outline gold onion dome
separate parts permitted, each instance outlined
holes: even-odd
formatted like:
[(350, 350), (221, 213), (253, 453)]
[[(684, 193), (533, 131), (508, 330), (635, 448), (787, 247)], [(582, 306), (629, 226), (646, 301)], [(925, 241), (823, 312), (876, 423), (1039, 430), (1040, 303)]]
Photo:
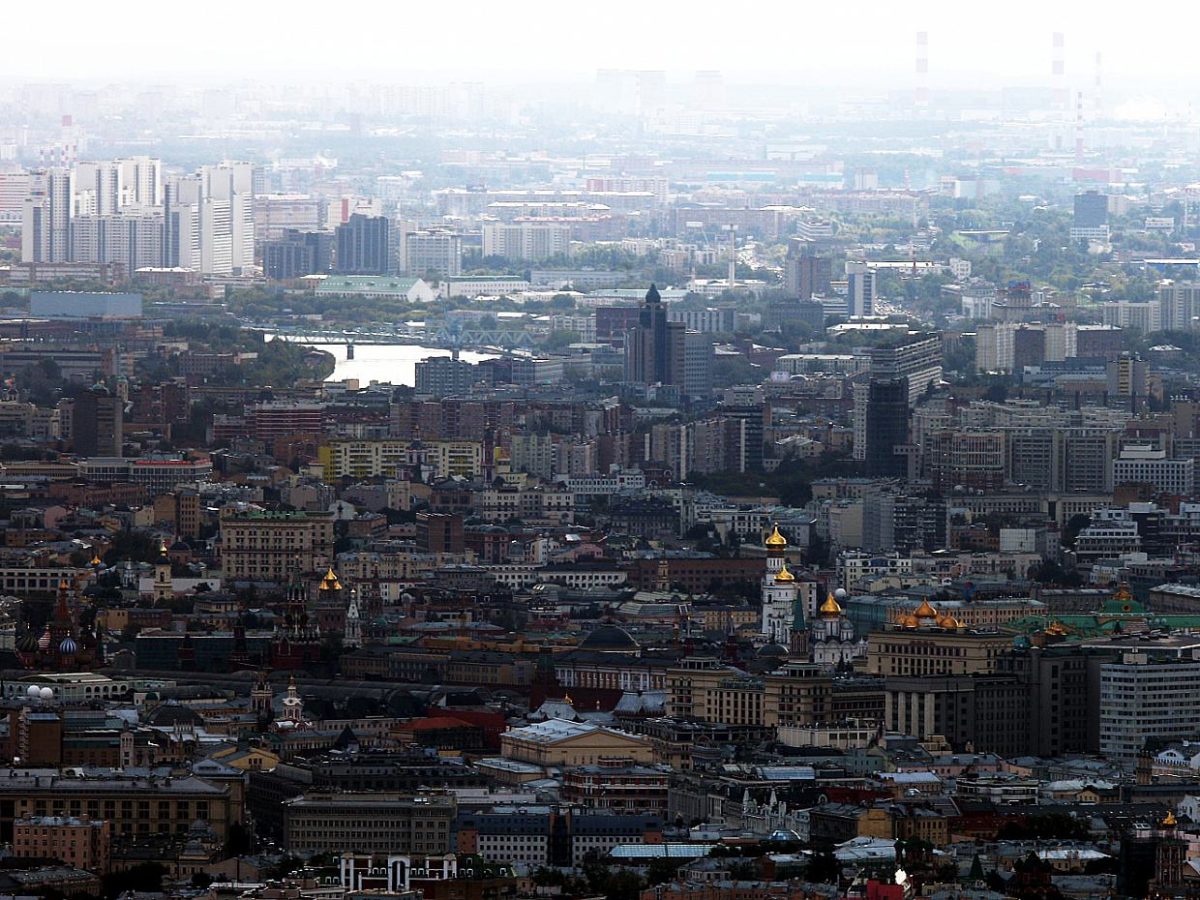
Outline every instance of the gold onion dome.
[(319, 590), (330, 590), (337, 591), (342, 589), (339, 579), (330, 566), (319, 587)]
[(902, 617), (900, 620), (902, 627), (911, 628), (918, 628), (920, 623), (915, 615), (910, 614)]
[(788, 543), (786, 539), (781, 533), (779, 529), (778, 523), (776, 523), (771, 534), (766, 538), (765, 543), (766, 547), (771, 548), (785, 548)]
[(775, 576), (774, 581), (777, 583), (790, 583), (796, 580), (794, 575), (787, 569), (786, 564), (784, 564)]
[(842, 608), (834, 596), (831, 591), (819, 609), (821, 616), (839, 616), (842, 612)]
[(946, 614), (938, 618), (937, 623), (939, 627), (949, 630), (957, 630), (959, 623), (957, 619), (952, 614)]
[(938, 615), (937, 611), (929, 602), (926, 598), (914, 612), (915, 617), (919, 619), (936, 619)]
[(1162, 827), (1166, 827), (1168, 828), (1177, 826), (1177, 820), (1173, 812), (1174, 811), (1168, 811), (1167, 815), (1162, 819), (1161, 823)]

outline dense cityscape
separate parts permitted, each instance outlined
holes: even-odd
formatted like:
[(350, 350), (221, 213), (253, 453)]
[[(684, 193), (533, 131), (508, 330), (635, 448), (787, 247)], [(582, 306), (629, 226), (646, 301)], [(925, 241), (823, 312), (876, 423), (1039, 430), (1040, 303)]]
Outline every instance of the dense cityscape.
[(145, 900), (765, 900), (1200, 897), (1200, 122), (1173, 98), (1148, 113), (1069, 32), (1030, 29), (1027, 53), (1043, 75), (993, 87), (939, 81), (937, 31), (892, 36), (908, 75), (877, 88), (793, 88), (718, 71), (594, 66), (577, 84), (533, 87), (501, 80), (113, 82), (7, 78), (0, 89), (0, 765), (0, 896)]

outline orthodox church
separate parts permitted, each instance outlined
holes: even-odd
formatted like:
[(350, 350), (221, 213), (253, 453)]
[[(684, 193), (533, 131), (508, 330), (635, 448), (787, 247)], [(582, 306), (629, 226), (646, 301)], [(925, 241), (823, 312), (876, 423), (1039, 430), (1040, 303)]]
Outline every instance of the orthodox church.
[(846, 597), (845, 589), (840, 589), (835, 593), (829, 593), (811, 627), (811, 647), (812, 661), (826, 668), (834, 669), (848, 665), (858, 658), (866, 654), (867, 644), (865, 638), (855, 639), (855, 630), (839, 601), (837, 596)]
[(59, 671), (84, 671), (104, 665), (102, 643), (95, 629), (82, 625), (79, 617), (82, 598), (79, 590), (64, 579), (59, 583), (55, 610), (40, 638), (35, 638), (33, 632), (27, 630), (17, 638), (16, 653), (23, 666), (32, 669)]
[(765, 541), (767, 559), (762, 588), (761, 636), (765, 643), (785, 648), (792, 659), (809, 659), (830, 669), (847, 664), (866, 653), (866, 640), (856, 639), (853, 626), (834, 594), (830, 593), (809, 624), (806, 620), (816, 601), (816, 583), (799, 580), (788, 568), (784, 557), (788, 544), (776, 525)]
[(790, 634), (795, 616), (795, 607), (798, 597), (796, 578), (787, 568), (785, 557), (787, 541), (776, 525), (765, 541), (767, 553), (766, 564), (762, 585), (761, 633), (766, 643), (778, 644), (787, 647), (790, 641)]

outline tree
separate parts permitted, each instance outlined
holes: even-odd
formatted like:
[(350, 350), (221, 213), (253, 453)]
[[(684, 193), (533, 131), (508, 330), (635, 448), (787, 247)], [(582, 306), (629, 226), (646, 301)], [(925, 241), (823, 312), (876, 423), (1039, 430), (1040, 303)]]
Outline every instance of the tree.
[(814, 853), (808, 863), (805, 873), (806, 879), (814, 883), (827, 884), (839, 884), (841, 876), (841, 864), (832, 851), (827, 849)]

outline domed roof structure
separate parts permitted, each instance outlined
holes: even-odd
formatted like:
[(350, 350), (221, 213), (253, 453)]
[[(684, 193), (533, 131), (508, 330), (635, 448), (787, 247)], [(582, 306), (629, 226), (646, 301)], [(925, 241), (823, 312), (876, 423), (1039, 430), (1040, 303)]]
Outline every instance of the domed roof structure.
[(796, 581), (795, 577), (787, 568), (785, 563), (775, 576), (774, 581), (777, 583), (790, 583)]
[(626, 630), (616, 625), (602, 625), (589, 633), (579, 645), (580, 649), (602, 652), (630, 652), (639, 650), (640, 646)]
[(75, 640), (68, 636), (59, 644), (59, 653), (65, 655), (75, 654), (78, 650), (78, 646)]
[(840, 616), (843, 610), (841, 606), (835, 598), (834, 593), (829, 593), (819, 609), (819, 613), (823, 616), (832, 617)]
[(340, 591), (342, 588), (339, 578), (330, 566), (319, 587), (320, 591)]
[(920, 626), (920, 621), (914, 614), (910, 614), (902, 617), (901, 616), (900, 623), (902, 627), (911, 628), (916, 628)]
[(38, 649), (44, 651), (49, 650), (52, 640), (51, 633), (48, 625), (47, 628), (37, 642)]
[(914, 612), (915, 617), (919, 619), (936, 619), (938, 615), (937, 610), (929, 602), (926, 598)]
[(26, 630), (17, 643), (17, 651), (24, 653), (36, 653), (39, 648), (39, 641), (32, 631)]
[(780, 531), (777, 523), (776, 523), (771, 534), (765, 539), (765, 546), (769, 548), (776, 549), (786, 548), (788, 544), (787, 540)]
[(761, 658), (777, 658), (786, 657), (788, 653), (787, 649), (778, 643), (772, 643), (766, 645), (757, 651), (756, 657)]

